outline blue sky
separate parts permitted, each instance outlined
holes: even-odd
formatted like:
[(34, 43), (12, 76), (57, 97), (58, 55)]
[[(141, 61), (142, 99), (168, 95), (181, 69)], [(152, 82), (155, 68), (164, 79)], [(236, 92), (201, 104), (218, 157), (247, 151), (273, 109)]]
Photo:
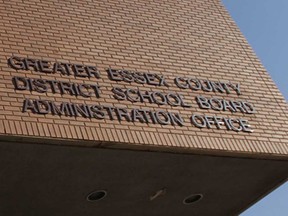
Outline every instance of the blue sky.
[[(288, 0), (222, 0), (222, 1), (228, 10), (242, 32), (258, 56), (276, 84), (288, 102)], [(244, 212), (241, 216), (288, 216), (288, 182), (261, 200), (253, 206)]]

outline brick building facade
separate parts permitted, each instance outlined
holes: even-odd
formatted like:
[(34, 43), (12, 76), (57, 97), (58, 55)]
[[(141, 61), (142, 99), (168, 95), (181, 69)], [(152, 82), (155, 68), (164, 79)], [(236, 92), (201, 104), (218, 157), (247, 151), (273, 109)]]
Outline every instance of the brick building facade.
[[(259, 184), (259, 190), (251, 191), (251, 199), (245, 198), (243, 203), (224, 208), (216, 215), (232, 215), (238, 213), (287, 178), (288, 130), (288, 118), (287, 105), (283, 97), (253, 52), (251, 48), (219, 0), (178, 0), (152, 1), (100, 0), (82, 1), (74, 0), (64, 1), (50, 0), (44, 1), (40, 0), (26, 1), (13, 0), (0, 2), (1, 19), (0, 24), (0, 94), (1, 100), (0, 131), (4, 157), (3, 162), (9, 164), (10, 169), (4, 171), (5, 176), (15, 175), (16, 180), (18, 171), (11, 172), (12, 167), (17, 167), (6, 154), (18, 155), (20, 164), (33, 159), (20, 156), (22, 151), (34, 156), (38, 162), (45, 153), (44, 149), (62, 152), (73, 150), (92, 152), (104, 151), (108, 155), (118, 151), (129, 164), (128, 155), (154, 154), (160, 156), (150, 160), (160, 160), (170, 154), (174, 157), (199, 157), (199, 165), (209, 157), (223, 159), (222, 167), (226, 160), (244, 160), (241, 170), (261, 161), (263, 165), (255, 165), (255, 169), (259, 171), (263, 170), (262, 183), (257, 177), (248, 179), (245, 185)], [(0, 211), (7, 213), (13, 212), (11, 205), (15, 198), (10, 194), (7, 203)], [(43, 203), (34, 208), (36, 214), (52, 206)], [(69, 215), (67, 211), (60, 208), (46, 215)], [(154, 213), (144, 211), (143, 215), (170, 215), (157, 208)], [(21, 211), (9, 215), (31, 215), (24, 206)], [(89, 211), (85, 207), (74, 211), (79, 215)], [(124, 202), (119, 204), (120, 212), (130, 206)], [(4, 183), (11, 192), (13, 186), (4, 178)], [(108, 210), (101, 209), (102, 215), (113, 215)], [(142, 214), (131, 208), (131, 215), (142, 215)], [(198, 215), (212, 215), (202, 209)], [(67, 162), (67, 158), (59, 162), (60, 167)], [(92, 160), (106, 160), (99, 155)], [(55, 168), (49, 175), (61, 172)], [(230, 168), (235, 171), (240, 161)], [(33, 206), (27, 198), (25, 206)], [(107, 169), (114, 173), (113, 168), (107, 165)], [(145, 164), (139, 164), (139, 169), (145, 168)], [(130, 215), (126, 211), (119, 215)], [(79, 153), (84, 159), (86, 154)], [(51, 152), (51, 164), (54, 159)], [(138, 209), (145, 206), (140, 203)], [(183, 215), (191, 211), (186, 209)], [(31, 163), (26, 168), (30, 170)], [(41, 151), (37, 155), (34, 151)], [(25, 193), (29, 198), (29, 191)], [(55, 185), (51, 182), (46, 184)]]

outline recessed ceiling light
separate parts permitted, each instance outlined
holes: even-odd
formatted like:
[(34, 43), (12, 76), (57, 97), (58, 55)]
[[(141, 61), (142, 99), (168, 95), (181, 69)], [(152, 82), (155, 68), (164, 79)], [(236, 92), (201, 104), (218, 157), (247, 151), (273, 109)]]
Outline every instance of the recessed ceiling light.
[(193, 203), (197, 202), (203, 198), (203, 195), (201, 194), (193, 194), (189, 196), (184, 199), (183, 202), (185, 205), (193, 204)]
[(87, 196), (87, 200), (91, 202), (93, 202), (101, 200), (105, 197), (106, 197), (107, 193), (105, 190), (97, 190), (99, 191), (95, 191), (91, 193)]

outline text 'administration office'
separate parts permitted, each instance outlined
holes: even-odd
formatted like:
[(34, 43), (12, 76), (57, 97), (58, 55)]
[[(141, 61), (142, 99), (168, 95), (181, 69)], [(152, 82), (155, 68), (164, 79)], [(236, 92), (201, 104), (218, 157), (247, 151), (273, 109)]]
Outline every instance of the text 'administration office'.
[(227, 216), (239, 214), (266, 194), (285, 181), (288, 176), (288, 115), (286, 102), (219, 0), (67, 0), (34, 0), (30, 1), (13, 0), (0, 2), (0, 111), (0, 132), (1, 136), (0, 151), (1, 172), (0, 185), (0, 215), (77, 216), (81, 215), (158, 216), (194, 215), (207, 216)]

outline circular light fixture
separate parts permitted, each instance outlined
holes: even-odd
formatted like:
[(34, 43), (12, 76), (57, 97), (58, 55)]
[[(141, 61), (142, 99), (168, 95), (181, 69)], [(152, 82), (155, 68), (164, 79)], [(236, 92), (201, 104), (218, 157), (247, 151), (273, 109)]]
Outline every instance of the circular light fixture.
[(87, 200), (91, 202), (93, 202), (101, 200), (106, 197), (107, 193), (105, 190), (97, 190), (99, 191), (95, 191), (91, 193), (87, 196)]
[(183, 202), (185, 205), (189, 205), (199, 201), (203, 198), (203, 195), (201, 194), (193, 194), (189, 196), (184, 199)]

